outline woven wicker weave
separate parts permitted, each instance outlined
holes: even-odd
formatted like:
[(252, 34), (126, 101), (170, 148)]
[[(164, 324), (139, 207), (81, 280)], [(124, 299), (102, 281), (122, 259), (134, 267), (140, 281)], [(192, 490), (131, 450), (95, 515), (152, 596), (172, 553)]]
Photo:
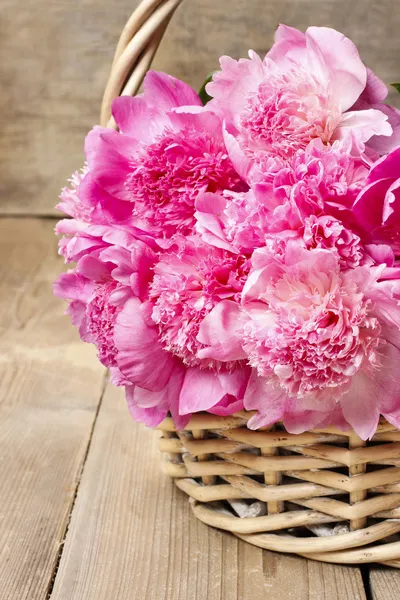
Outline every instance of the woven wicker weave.
[(372, 441), (364, 442), (354, 433), (330, 429), (319, 429), (298, 435), (288, 434), (280, 425), (271, 430), (251, 431), (245, 425), (252, 414), (243, 412), (230, 417), (219, 417), (208, 414), (195, 414), (184, 431), (176, 431), (171, 419), (167, 419), (158, 427), (163, 433), (159, 449), (164, 453), (163, 470), (174, 479), (177, 486), (189, 496), (194, 514), (203, 522), (228, 531), (257, 546), (275, 551), (295, 553), (322, 561), (348, 564), (372, 562), (379, 562), (400, 568), (400, 537), (395, 536), (400, 530), (400, 431), (382, 420)]
[[(400, 431), (383, 421), (372, 441), (365, 443), (353, 432), (343, 432), (332, 429), (317, 430), (299, 435), (288, 434), (280, 425), (271, 430), (251, 431), (245, 426), (251, 414), (243, 412), (232, 417), (219, 417), (204, 413), (194, 416), (184, 431), (177, 432), (171, 419), (166, 419), (159, 427), (163, 434), (159, 448), (164, 454), (164, 471), (174, 479), (177, 486), (189, 496), (194, 514), (205, 523), (231, 532), (250, 543), (271, 550), (294, 553), (322, 561), (349, 564), (377, 562), (400, 568)], [(119, 41), (102, 104), (101, 125), (116, 128), (111, 115), (111, 103), (116, 96), (136, 94), (149, 67), (170, 19), (182, 0), (143, 0), (126, 25)]]

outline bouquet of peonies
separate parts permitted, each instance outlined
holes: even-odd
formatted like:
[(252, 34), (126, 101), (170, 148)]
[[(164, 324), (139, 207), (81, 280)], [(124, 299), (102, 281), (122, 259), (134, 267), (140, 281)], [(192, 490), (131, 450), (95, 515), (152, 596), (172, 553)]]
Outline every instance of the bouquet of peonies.
[(254, 430), (282, 420), (287, 431), (297, 433), (318, 426), (352, 427), (363, 440), (373, 436), (381, 414), (392, 424), (400, 426), (400, 286), (400, 111), (383, 103), (388, 91), (384, 83), (363, 64), (353, 43), (334, 29), (310, 27), (305, 34), (287, 26), (278, 27), (275, 44), (263, 60), (251, 50), (248, 59), (221, 58), (220, 68), (200, 96), (186, 84), (164, 73), (148, 72), (142, 96), (116, 98), (112, 112), (120, 131), (96, 127), (86, 136), (86, 165), (72, 177), (71, 187), (63, 190), (58, 208), (71, 218), (59, 221), (60, 253), (76, 266), (55, 282), (55, 293), (69, 301), (68, 311), (83, 340), (96, 345), (100, 361), (109, 368), (113, 383), (125, 387), (128, 404), (134, 418), (156, 427), (170, 412), (178, 429), (184, 427), (193, 412), (203, 411), (226, 416), (244, 409), (255, 412), (247, 425)]

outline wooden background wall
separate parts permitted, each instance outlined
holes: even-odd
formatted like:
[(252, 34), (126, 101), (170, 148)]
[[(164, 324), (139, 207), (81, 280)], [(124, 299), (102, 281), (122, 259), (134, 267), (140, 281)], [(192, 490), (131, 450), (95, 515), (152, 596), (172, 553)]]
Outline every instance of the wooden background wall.
[[(9, 214), (56, 214), (53, 208), (61, 187), (71, 172), (82, 164), (83, 137), (97, 120), (102, 91), (107, 77), (114, 48), (122, 27), (138, 0), (0, 0), (0, 190), (1, 212)], [(303, 29), (310, 25), (324, 25), (339, 29), (355, 41), (365, 62), (388, 83), (400, 80), (400, 0), (186, 0), (173, 19), (153, 66), (182, 78), (197, 88), (206, 74), (215, 68), (219, 55), (226, 53), (235, 57), (244, 56), (250, 47), (262, 54), (271, 46), (274, 29), (281, 22)], [(399, 106), (395, 91), (390, 97)]]

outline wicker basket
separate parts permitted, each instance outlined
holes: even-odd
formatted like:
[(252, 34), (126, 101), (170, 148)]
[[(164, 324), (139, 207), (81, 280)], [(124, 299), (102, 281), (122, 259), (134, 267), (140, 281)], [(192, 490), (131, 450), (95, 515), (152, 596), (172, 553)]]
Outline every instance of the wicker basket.
[[(233, 533), (247, 542), (266, 549), (292, 553), (327, 562), (352, 564), (378, 562), (400, 568), (400, 431), (382, 420), (372, 441), (364, 442), (353, 432), (344, 432), (332, 429), (320, 429), (298, 435), (289, 434), (279, 425), (270, 430), (250, 431), (246, 425), (251, 413), (242, 412), (231, 417), (219, 417), (204, 413), (194, 416), (184, 431), (177, 432), (171, 419), (166, 419), (159, 427), (163, 435), (160, 441), (160, 449), (164, 454), (164, 470), (189, 497), (194, 514), (205, 523)], [(171, 16), (182, 0), (143, 0), (126, 25), (119, 41), (102, 104), (101, 124), (115, 129), (115, 123), (111, 116), (111, 103), (118, 95), (135, 95), (154, 56)]]

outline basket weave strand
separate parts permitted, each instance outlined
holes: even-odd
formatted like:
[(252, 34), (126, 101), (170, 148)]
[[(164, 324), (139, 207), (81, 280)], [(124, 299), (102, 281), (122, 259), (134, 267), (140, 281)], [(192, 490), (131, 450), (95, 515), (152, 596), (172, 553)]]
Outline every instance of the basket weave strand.
[(382, 544), (388, 537), (400, 533), (400, 432), (393, 426), (382, 420), (373, 439), (366, 444), (353, 431), (343, 432), (332, 428), (315, 430), (301, 434), (288, 434), (281, 425), (272, 430), (251, 431), (246, 426), (251, 413), (242, 412), (232, 417), (219, 417), (207, 414), (194, 415), (184, 431), (176, 431), (171, 419), (167, 419), (157, 428), (164, 432), (159, 444), (163, 457), (163, 471), (175, 479), (176, 486), (189, 496), (194, 514), (205, 523), (231, 532), (250, 543), (271, 550), (296, 553), (321, 561), (347, 563), (380, 562), (400, 567), (400, 540)]
[[(205, 523), (230, 532), (253, 545), (270, 550), (293, 553), (325, 562), (352, 564), (378, 562), (400, 569), (400, 431), (385, 421), (381, 422), (373, 439), (366, 444), (353, 431), (345, 432), (329, 429), (320, 429), (297, 435), (289, 434), (279, 425), (268, 430), (252, 431), (246, 428), (250, 413), (242, 412), (231, 417), (220, 417), (209, 414), (196, 414), (183, 431), (176, 431), (172, 419), (167, 419), (158, 427), (162, 432), (160, 447), (163, 457), (163, 471), (174, 479), (178, 488), (188, 495), (194, 515)], [(130, 18), (121, 35), (102, 102), (100, 123), (104, 126), (117, 129), (111, 114), (111, 102), (120, 95), (135, 95), (152, 61), (170, 19), (182, 0), (143, 0)]]

